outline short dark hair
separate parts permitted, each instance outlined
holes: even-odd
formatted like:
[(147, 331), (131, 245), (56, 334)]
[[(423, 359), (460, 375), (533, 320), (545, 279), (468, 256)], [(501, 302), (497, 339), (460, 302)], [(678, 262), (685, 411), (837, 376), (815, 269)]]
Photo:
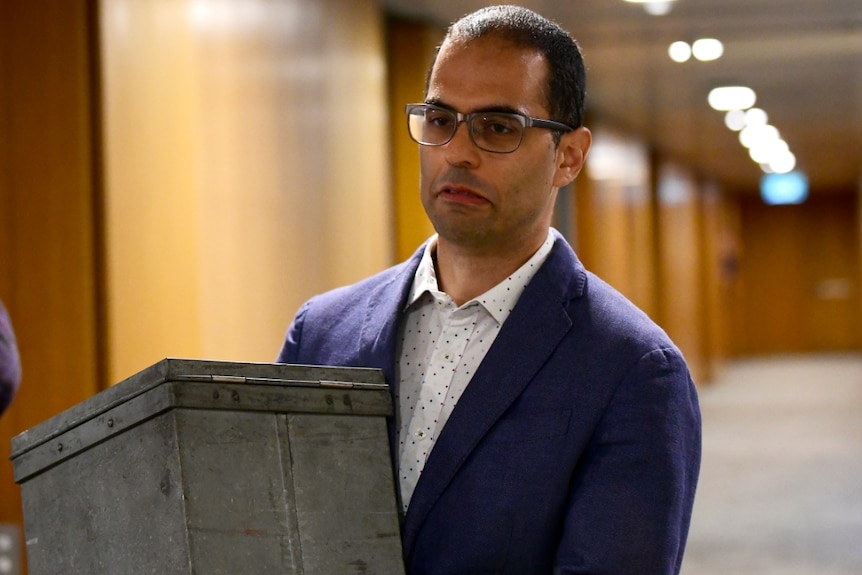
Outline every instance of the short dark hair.
[[(552, 120), (559, 121), (575, 128), (582, 126), (584, 121), (584, 111), (586, 75), (582, 54), (578, 43), (569, 33), (556, 23), (526, 8), (510, 5), (500, 5), (483, 8), (467, 15), (456, 21), (450, 26), (442, 43), (449, 41), (467, 42), (491, 35), (496, 35), (520, 47), (533, 49), (544, 55), (549, 67), (548, 84), (545, 89), (546, 104)], [(429, 79), (437, 58), (436, 54), (428, 75)]]

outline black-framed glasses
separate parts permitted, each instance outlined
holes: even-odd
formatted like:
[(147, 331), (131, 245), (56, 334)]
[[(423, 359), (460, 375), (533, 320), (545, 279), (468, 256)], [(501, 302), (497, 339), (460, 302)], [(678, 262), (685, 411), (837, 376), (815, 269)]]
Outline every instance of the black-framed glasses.
[(408, 104), (405, 109), (407, 117), (409, 134), (413, 140), (422, 145), (431, 146), (442, 146), (452, 140), (460, 123), (465, 121), (472, 141), (479, 149), (496, 153), (511, 153), (518, 149), (522, 141), (525, 129), (530, 127), (547, 129), (560, 132), (568, 132), (574, 130), (571, 126), (558, 122), (535, 118), (516, 113), (498, 112), (475, 112), (465, 114), (431, 104)]

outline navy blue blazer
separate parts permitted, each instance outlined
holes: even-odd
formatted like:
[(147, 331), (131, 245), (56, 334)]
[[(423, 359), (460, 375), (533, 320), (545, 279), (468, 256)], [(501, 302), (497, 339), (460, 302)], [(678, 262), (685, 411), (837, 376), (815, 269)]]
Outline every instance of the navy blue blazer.
[(0, 414), (2, 414), (11, 402), (20, 383), (21, 375), (21, 365), (15, 336), (11, 322), (2, 301), (0, 301)]
[[(690, 521), (701, 456), (701, 422), (695, 387), (680, 352), (661, 329), (617, 291), (585, 269), (559, 233), (551, 254), (527, 287), (453, 411), (426, 462), (401, 528), (405, 562), (409, 575), (480, 574), (678, 574)], [(359, 283), (316, 296), (302, 306), (289, 329), (278, 362), (382, 368), (389, 383), (396, 385), (398, 323), (424, 246), (407, 261)]]

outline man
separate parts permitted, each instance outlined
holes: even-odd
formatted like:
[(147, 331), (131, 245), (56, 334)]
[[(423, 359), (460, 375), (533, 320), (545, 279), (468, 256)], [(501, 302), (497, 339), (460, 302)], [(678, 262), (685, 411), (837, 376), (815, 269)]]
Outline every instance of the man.
[(20, 381), (21, 370), (16, 341), (11, 322), (4, 306), (0, 301), (0, 414), (4, 413), (16, 391)]
[(437, 232), (410, 260), (354, 285), (314, 297), (299, 310), (278, 357), (281, 362), (382, 368), (393, 387), (397, 416), (391, 428), (403, 518), (402, 537), (408, 574), (546, 573), (677, 574), (686, 540), (700, 460), (700, 416), (694, 387), (681, 354), (660, 328), (614, 290), (584, 269), (567, 243), (550, 225), (558, 189), (573, 181), (583, 166), (592, 139), (583, 122), (584, 70), (578, 44), (560, 27), (525, 9), (501, 5), (480, 10), (453, 24), (439, 49), (428, 78), (425, 103), (407, 107), (409, 133), (420, 145), (422, 203)]

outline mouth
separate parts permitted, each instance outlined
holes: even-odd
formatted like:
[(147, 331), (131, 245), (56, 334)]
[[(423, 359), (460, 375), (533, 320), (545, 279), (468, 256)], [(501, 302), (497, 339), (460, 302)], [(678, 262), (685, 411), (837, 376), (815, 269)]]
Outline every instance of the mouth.
[(455, 202), (469, 204), (479, 204), (488, 203), (488, 200), (483, 196), (470, 188), (459, 186), (454, 186), (444, 185), (438, 190), (437, 197)]

